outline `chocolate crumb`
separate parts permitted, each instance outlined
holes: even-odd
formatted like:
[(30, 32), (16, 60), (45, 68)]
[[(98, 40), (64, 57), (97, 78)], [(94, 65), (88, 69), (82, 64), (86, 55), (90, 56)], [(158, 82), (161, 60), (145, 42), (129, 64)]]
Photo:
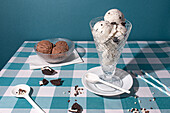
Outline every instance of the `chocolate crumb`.
[(75, 90), (77, 90), (78, 86), (77, 84), (75, 87)]
[(148, 100), (151, 101), (151, 99)]
[(67, 101), (70, 102), (70, 100)]
[(77, 99), (74, 100), (77, 101)]
[(103, 24), (100, 25), (103, 26)]
[(151, 106), (150, 109), (153, 109)]

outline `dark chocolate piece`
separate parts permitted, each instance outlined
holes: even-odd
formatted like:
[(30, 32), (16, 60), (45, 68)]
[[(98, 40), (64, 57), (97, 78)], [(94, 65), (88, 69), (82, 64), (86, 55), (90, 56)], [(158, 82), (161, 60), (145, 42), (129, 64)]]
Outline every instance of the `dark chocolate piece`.
[(82, 106), (77, 103), (74, 103), (71, 108), (71, 109), (76, 110), (77, 108), (77, 112), (75, 113), (82, 113), (83, 109)]
[(58, 86), (62, 85), (63, 81), (60, 80), (62, 79), (56, 79), (54, 80), (50, 80), (50, 81), (53, 85)]
[(46, 85), (50, 82), (48, 80), (44, 79), (42, 80), (43, 84), (44, 85)]
[(46, 66), (41, 69), (43, 74), (46, 75), (53, 75), (57, 73), (57, 72), (48, 66)]

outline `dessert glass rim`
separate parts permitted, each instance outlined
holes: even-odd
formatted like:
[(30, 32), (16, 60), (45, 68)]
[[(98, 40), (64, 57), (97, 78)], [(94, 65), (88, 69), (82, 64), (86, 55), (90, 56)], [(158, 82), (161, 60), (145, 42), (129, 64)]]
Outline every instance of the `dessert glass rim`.
[[(132, 27), (132, 23), (128, 20), (125, 18), (123, 19), (126, 21), (123, 21), (127, 23), (126, 24), (125, 26), (128, 26), (126, 25), (130, 26), (130, 29), (126, 29), (128, 30), (123, 34), (117, 37), (120, 37), (126, 34), (131, 31)], [(92, 18), (90, 22), (89, 23), (91, 30), (93, 30), (92, 23), (94, 21), (98, 19), (103, 19), (99, 21), (103, 21), (102, 20), (104, 21), (104, 16), (100, 16), (98, 17)]]
[[(72, 43), (71, 49), (70, 47), (69, 50), (65, 52), (61, 53), (51, 54), (47, 54), (39, 52), (36, 50), (36, 45), (37, 47), (38, 42), (40, 42), (39, 40), (34, 46), (34, 51), (40, 54), (45, 55), (60, 55), (65, 54), (71, 51), (72, 50), (73, 51), (75, 47), (75, 46), (74, 42), (68, 39), (64, 38), (53, 38), (51, 39), (45, 39), (43, 40), (48, 40), (48, 41), (53, 39), (63, 39), (68, 41)], [(42, 41), (42, 40), (41, 39), (41, 41)], [(59, 40), (59, 41), (60, 41), (61, 40)]]

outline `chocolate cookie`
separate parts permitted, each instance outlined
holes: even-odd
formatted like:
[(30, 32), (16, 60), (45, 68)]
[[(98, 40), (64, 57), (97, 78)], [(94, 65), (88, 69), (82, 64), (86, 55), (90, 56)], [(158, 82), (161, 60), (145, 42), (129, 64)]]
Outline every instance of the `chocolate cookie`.
[(58, 86), (62, 85), (63, 81), (60, 79), (56, 79), (54, 80), (50, 80), (51, 84), (56, 85), (54, 86)]
[(46, 67), (41, 68), (43, 74), (46, 75), (53, 75), (57, 73), (57, 72), (48, 66), (44, 66)]

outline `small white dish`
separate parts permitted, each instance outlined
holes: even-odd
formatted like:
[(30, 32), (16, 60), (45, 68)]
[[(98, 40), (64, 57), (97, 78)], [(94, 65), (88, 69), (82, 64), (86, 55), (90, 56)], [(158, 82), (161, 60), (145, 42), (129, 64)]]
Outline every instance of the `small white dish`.
[[(89, 82), (85, 79), (85, 75), (83, 75), (82, 78), (82, 83), (86, 89), (93, 93), (104, 96), (114, 96), (119, 95), (123, 93), (125, 93), (119, 90), (117, 90), (115, 89), (100, 83), (98, 83), (94, 84)], [(132, 87), (133, 83), (133, 79), (131, 75), (125, 71), (121, 69), (117, 68), (116, 67), (116, 71), (115, 74), (120, 77), (120, 78), (122, 81), (122, 86), (121, 88), (128, 90)], [(99, 67), (95, 67), (88, 70), (87, 73), (92, 73), (96, 74), (100, 76), (103, 72), (101, 68), (101, 66), (97, 66)]]

